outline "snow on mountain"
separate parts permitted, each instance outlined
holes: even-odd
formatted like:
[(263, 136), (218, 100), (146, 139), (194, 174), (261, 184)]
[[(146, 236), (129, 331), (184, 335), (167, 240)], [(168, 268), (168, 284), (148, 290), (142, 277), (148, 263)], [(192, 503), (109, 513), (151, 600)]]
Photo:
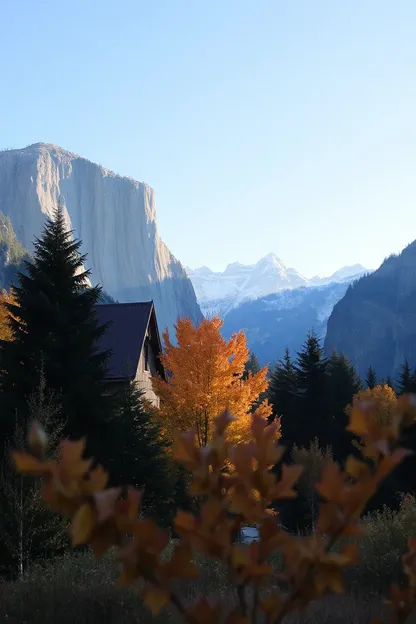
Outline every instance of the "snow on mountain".
[(274, 254), (270, 253), (253, 265), (244, 265), (237, 262), (228, 265), (224, 272), (213, 272), (205, 266), (194, 270), (186, 269), (193, 284), (201, 309), (206, 315), (219, 314), (224, 315), (230, 310), (240, 305), (245, 301), (255, 299), (287, 289), (308, 285), (308, 280), (293, 268), (287, 268), (281, 260)]
[(323, 285), (302, 287), (289, 290), (284, 290), (268, 296), (245, 302), (241, 305), (230, 310), (224, 319), (224, 324), (222, 329), (224, 337), (228, 338), (235, 332), (243, 330), (247, 339), (248, 346), (257, 356), (262, 365), (274, 362), (281, 358), (287, 346), (294, 356), (300, 349), (309, 331), (313, 329), (321, 340), (325, 337), (328, 319), (335, 305), (344, 295), (350, 283), (348, 280)]
[(310, 280), (313, 285), (322, 285), (336, 282), (339, 283), (353, 279), (357, 279), (370, 271), (364, 267), (360, 264), (356, 264), (349, 266), (345, 266), (335, 272), (329, 277), (325, 277), (315, 276)]
[(244, 302), (254, 300), (283, 291), (290, 291), (303, 287), (312, 287), (334, 283), (342, 283), (356, 277), (359, 277), (367, 271), (362, 265), (358, 264), (341, 268), (329, 277), (315, 277), (309, 280), (293, 268), (288, 268), (275, 254), (271, 253), (252, 265), (244, 265), (237, 262), (228, 265), (224, 272), (214, 272), (206, 266), (194, 270), (187, 268), (187, 272), (193, 284), (198, 301), (204, 314), (210, 316), (217, 314), (224, 316), (237, 307), (241, 306)]

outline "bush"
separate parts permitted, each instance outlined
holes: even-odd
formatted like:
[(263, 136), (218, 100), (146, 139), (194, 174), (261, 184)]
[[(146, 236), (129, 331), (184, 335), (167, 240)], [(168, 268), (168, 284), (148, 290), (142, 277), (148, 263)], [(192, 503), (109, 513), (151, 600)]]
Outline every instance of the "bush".
[[(44, 498), (53, 509), (71, 517), (72, 546), (90, 545), (95, 555), (100, 556), (115, 548), (122, 568), (119, 580), (124, 585), (137, 587), (145, 603), (155, 615), (173, 607), (189, 623), (214, 624), (227, 612), (227, 623), (247, 624), (258, 621), (265, 612), (267, 621), (275, 624), (286, 622), (289, 614), (313, 606), (317, 599), (327, 600), (327, 594), (344, 592), (345, 569), (374, 572), (374, 556), (384, 553), (379, 544), (391, 543), (395, 554), (400, 555), (405, 531), (413, 524), (414, 500), (405, 498), (396, 519), (386, 510), (361, 521), (360, 517), (367, 503), (383, 481), (408, 453), (396, 444), (401, 428), (415, 419), (414, 400), (400, 397), (391, 426), (378, 426), (371, 405), (355, 405), (350, 417), (349, 431), (362, 437), (363, 460), (349, 455), (343, 470), (331, 460), (327, 462), (315, 487), (322, 500), (314, 533), (309, 536), (292, 536), (282, 529), (270, 509), (273, 501), (296, 497), (295, 486), (302, 472), (302, 465), (282, 465), (278, 480), (270, 470), (284, 455), (276, 443), (277, 424), (268, 425), (260, 415), (253, 414), (250, 442), (231, 445), (225, 433), (233, 417), (226, 411), (216, 419), (213, 441), (201, 449), (194, 431), (179, 435), (173, 454), (193, 475), (192, 492), (202, 500), (198, 513), (178, 512), (174, 524), (179, 539), (172, 545), (168, 533), (148, 519), (140, 517), (141, 492), (131, 487), (124, 495), (119, 488), (106, 488), (108, 477), (101, 468), (84, 459), (85, 444), (81, 442), (63, 442), (59, 462), (45, 461), (42, 450), (46, 440), (45, 434), (37, 425), (33, 426), (29, 437), (33, 454), (15, 451), (13, 457), (20, 472), (44, 477)], [(416, 536), (408, 539), (409, 550), (402, 559), (409, 586), (392, 588), (392, 605), (396, 624), (404, 624), (416, 607)], [(231, 601), (227, 585), (221, 590), (214, 586), (216, 602), (211, 604), (208, 588), (204, 583), (204, 567), (195, 555), (216, 560), (220, 568), (224, 567), (233, 592)], [(244, 523), (258, 523), (260, 540), (249, 547), (234, 543)], [(360, 569), (357, 537), (365, 528), (371, 528), (364, 547), (367, 557)], [(94, 592), (86, 590), (85, 576), (70, 585), (81, 589), (78, 608), (85, 589), (88, 605)], [(275, 552), (282, 554), (283, 569), (281, 575), (268, 563)], [(198, 580), (195, 591), (196, 601), (189, 603), (189, 595), (183, 595), (183, 588), (192, 586)], [(122, 621), (128, 621), (130, 610), (123, 605)], [(382, 570), (387, 566), (391, 580), (391, 560), (382, 561)], [(99, 617), (108, 618), (105, 605)], [(117, 611), (120, 599), (109, 609)], [(57, 613), (50, 613), (47, 619), (60, 617)]]
[(403, 568), (401, 559), (408, 549), (408, 539), (415, 533), (416, 525), (416, 496), (407, 495), (403, 497), (398, 511), (393, 511), (387, 507), (367, 515), (363, 520), (365, 534), (360, 537), (358, 542), (360, 549), (360, 562), (347, 574), (354, 586), (367, 588), (376, 591), (383, 592), (388, 588), (392, 581), (404, 581)]

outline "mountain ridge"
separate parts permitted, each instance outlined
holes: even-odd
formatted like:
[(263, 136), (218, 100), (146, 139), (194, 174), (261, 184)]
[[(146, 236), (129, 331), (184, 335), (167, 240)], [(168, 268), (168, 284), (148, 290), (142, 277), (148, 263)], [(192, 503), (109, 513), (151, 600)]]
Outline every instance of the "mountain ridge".
[(248, 301), (253, 300), (288, 289), (292, 290), (303, 286), (310, 287), (349, 280), (367, 272), (365, 268), (359, 264), (343, 267), (328, 277), (322, 278), (318, 276), (308, 279), (294, 268), (286, 266), (276, 254), (269, 253), (254, 264), (246, 265), (236, 262), (228, 264), (224, 271), (215, 272), (206, 266), (195, 269), (186, 268), (187, 273), (192, 281), (198, 301), (205, 314), (211, 315), (215, 314), (226, 315), (233, 309)]

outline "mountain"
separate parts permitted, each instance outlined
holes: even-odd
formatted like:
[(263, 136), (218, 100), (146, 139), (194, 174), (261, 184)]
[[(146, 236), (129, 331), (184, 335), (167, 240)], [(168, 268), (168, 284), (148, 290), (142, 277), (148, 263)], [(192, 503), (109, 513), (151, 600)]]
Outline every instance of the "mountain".
[(309, 280), (293, 268), (289, 268), (275, 255), (271, 253), (252, 265), (244, 265), (237, 262), (228, 265), (224, 272), (213, 272), (207, 267), (202, 267), (194, 270), (187, 268), (187, 272), (192, 281), (200, 306), (204, 313), (208, 315), (217, 314), (223, 316), (246, 301), (253, 300), (285, 290), (294, 289), (304, 286), (312, 286), (325, 285), (330, 283), (348, 281), (361, 275), (367, 271), (363, 266), (358, 264), (341, 268), (329, 277), (315, 277)]
[(9, 289), (10, 285), (17, 282), (17, 275), (19, 271), (23, 270), (24, 266), (24, 260), (29, 258), (29, 254), (17, 239), (13, 226), (9, 217), (0, 212), (0, 289)]
[(254, 351), (262, 365), (274, 362), (282, 357), (287, 346), (292, 353), (299, 350), (309, 331), (313, 328), (320, 338), (325, 337), (327, 320), (334, 306), (344, 295), (349, 285), (348, 282), (335, 283), (312, 287), (305, 286), (295, 289), (282, 291), (269, 296), (246, 302), (239, 306), (230, 310), (224, 318), (223, 335), (228, 339), (234, 331), (244, 330), (249, 348)]
[(360, 264), (355, 264), (355, 265), (343, 267), (328, 277), (322, 277), (316, 276), (311, 279), (311, 283), (315, 285), (321, 285), (336, 282), (350, 281), (352, 278), (356, 279), (361, 276), (369, 272), (368, 270)]
[(154, 300), (160, 330), (172, 328), (178, 317), (188, 316), (195, 322), (199, 322), (202, 317), (191, 282), (181, 264), (171, 253), (158, 235), (154, 192), (148, 185), (116, 174), (83, 158), (50, 144), (38, 143), (25, 148), (0, 152), (0, 211), (9, 219), (17, 242), (30, 253), (33, 248), (33, 239), (41, 233), (46, 216), (51, 216), (59, 201), (64, 206), (68, 225), (83, 242), (82, 251), (88, 254), (87, 261), (92, 283), (100, 283), (110, 297), (121, 302)]
[(194, 270), (186, 269), (191, 279), (202, 311), (206, 314), (225, 314), (245, 301), (259, 298), (286, 289), (296, 288), (308, 284), (308, 280), (294, 269), (287, 268), (281, 260), (275, 255), (271, 253), (252, 265), (244, 265), (237, 262), (227, 266), (224, 272), (212, 272), (207, 266)]
[(364, 377), (369, 366), (375, 368), (378, 378), (389, 376), (396, 378), (406, 357), (412, 367), (416, 367), (416, 240), (399, 254), (391, 256), (373, 273), (365, 276), (349, 287), (344, 297), (335, 306), (329, 319), (324, 351), (328, 354), (334, 349), (345, 354), (355, 365), (360, 376)]

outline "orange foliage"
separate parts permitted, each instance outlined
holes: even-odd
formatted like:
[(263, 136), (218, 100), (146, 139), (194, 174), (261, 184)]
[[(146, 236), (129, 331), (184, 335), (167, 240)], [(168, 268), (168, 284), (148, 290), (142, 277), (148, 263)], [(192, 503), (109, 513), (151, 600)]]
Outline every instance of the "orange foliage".
[[(177, 347), (171, 343), (168, 331), (164, 332), (165, 354), (160, 357), (168, 376), (167, 382), (159, 378), (154, 380), (154, 389), (161, 399), (160, 415), (163, 425), (171, 435), (180, 430), (185, 431), (191, 428), (196, 429), (199, 446), (205, 445), (212, 438), (214, 418), (228, 408), (236, 420), (230, 428), (229, 436), (236, 442), (246, 440), (250, 435), (251, 416), (250, 411), (260, 394), (267, 389), (267, 367), (262, 368), (256, 375), (249, 374), (247, 379), (243, 379), (244, 368), (249, 356), (245, 335), (241, 332), (234, 334), (228, 342), (222, 337), (220, 331), (223, 322), (217, 317), (209, 320), (205, 319), (195, 328), (189, 319), (179, 320), (176, 326)], [(257, 409), (257, 413), (266, 419), (271, 413), (270, 405), (265, 400)]]
[[(296, 497), (294, 486), (302, 471), (298, 465), (281, 466), (279, 479), (269, 468), (282, 460), (283, 451), (276, 443), (277, 423), (267, 425), (261, 416), (253, 414), (250, 430), (250, 441), (231, 446), (226, 432), (234, 420), (227, 411), (213, 421), (212, 442), (202, 448), (193, 431), (178, 435), (173, 456), (193, 473), (192, 492), (201, 499), (198, 513), (178, 511), (174, 523), (179, 540), (175, 541), (170, 558), (165, 558), (170, 532), (160, 529), (151, 519), (139, 519), (141, 493), (132, 487), (123, 498), (119, 488), (106, 489), (107, 475), (100, 467), (83, 458), (84, 442), (62, 442), (59, 461), (44, 458), (47, 437), (38, 425), (33, 425), (29, 438), (32, 454), (14, 451), (13, 456), (19, 473), (43, 477), (43, 497), (50, 507), (71, 518), (71, 533), (73, 546), (90, 544), (98, 557), (115, 545), (122, 568), (120, 582), (126, 584), (141, 583), (139, 590), (145, 602), (155, 615), (168, 604), (178, 609), (189, 624), (215, 624), (219, 621), (242, 624), (255, 624), (263, 613), (268, 624), (277, 624), (286, 621), (286, 615), (331, 592), (342, 592), (344, 588), (343, 570), (356, 564), (359, 556), (356, 543), (345, 543), (345, 538), (363, 533), (364, 527), (360, 520), (361, 513), (384, 479), (409, 452), (397, 446), (400, 432), (415, 415), (415, 398), (404, 396), (398, 399), (390, 424), (386, 427), (378, 424), (369, 404), (355, 403), (351, 409), (349, 430), (362, 438), (363, 455), (374, 460), (370, 463), (350, 455), (343, 470), (329, 460), (316, 487), (322, 499), (315, 533), (310, 536), (293, 536), (284, 531), (269, 508), (272, 501)], [(200, 573), (194, 559), (195, 552), (213, 558), (224, 564), (236, 593), (236, 606), (228, 606), (233, 601), (210, 603), (202, 597), (190, 606), (184, 603), (176, 590), (175, 579), (192, 579)], [(390, 604), (395, 624), (404, 624), (416, 606), (416, 538), (410, 538), (408, 554), (402, 559), (408, 582), (404, 587), (393, 586)], [(248, 545), (235, 543), (239, 530), (244, 523), (257, 523), (260, 540)], [(278, 551), (282, 555), (283, 569), (277, 572), (270, 566), (270, 557)], [(285, 584), (285, 591), (278, 591), (275, 579)], [(224, 464), (232, 464), (233, 471), (224, 471)], [(344, 540), (344, 545), (337, 549), (338, 539)]]
[(7, 309), (6, 304), (16, 304), (12, 291), (9, 294), (6, 290), (2, 290), (0, 294), (0, 340), (9, 341), (13, 340), (13, 334), (8, 322), (10, 317), (10, 313)]
[[(391, 422), (397, 406), (397, 398), (394, 391), (389, 385), (385, 384), (386, 385), (377, 385), (372, 389), (368, 388), (357, 393), (353, 398), (353, 405), (360, 403), (373, 403), (373, 412), (378, 425), (383, 426), (388, 426)], [(348, 405), (346, 408), (347, 415), (350, 416), (352, 409), (352, 405)]]

